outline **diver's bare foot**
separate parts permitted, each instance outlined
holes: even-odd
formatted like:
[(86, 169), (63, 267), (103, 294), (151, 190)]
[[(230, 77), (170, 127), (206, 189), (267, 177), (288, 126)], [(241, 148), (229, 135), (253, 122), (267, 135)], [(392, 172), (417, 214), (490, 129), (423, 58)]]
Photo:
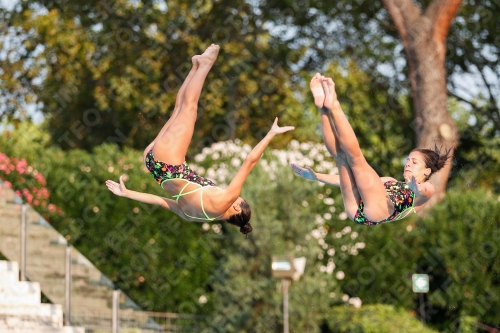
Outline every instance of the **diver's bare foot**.
[(320, 80), (321, 76), (318, 72), (313, 77), (310, 82), (310, 88), (314, 98), (314, 102), (315, 104), (318, 108), (322, 108), (324, 106), (325, 94)]
[(324, 107), (325, 107), (330, 110), (339, 103), (337, 97), (335, 89), (335, 85), (332, 79), (328, 77), (321, 77), (320, 81), (324, 91), (325, 95), (324, 103)]
[(200, 55), (196, 55), (192, 57), (192, 59), (193, 69), (197, 69), (199, 66), (199, 59)]
[(213, 44), (207, 48), (203, 54), (198, 57), (198, 61), (200, 66), (205, 65), (212, 66), (216, 59), (220, 48), (217, 44)]

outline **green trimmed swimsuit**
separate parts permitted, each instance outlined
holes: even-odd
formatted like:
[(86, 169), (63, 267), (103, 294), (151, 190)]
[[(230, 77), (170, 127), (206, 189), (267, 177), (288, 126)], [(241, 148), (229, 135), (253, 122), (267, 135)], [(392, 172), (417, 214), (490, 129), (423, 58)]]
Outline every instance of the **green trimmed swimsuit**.
[[(202, 195), (203, 193), (203, 188), (209, 186), (216, 186), (214, 182), (209, 179), (200, 176), (193, 171), (186, 162), (180, 165), (171, 165), (160, 161), (154, 157), (152, 150), (150, 150), (146, 156), (145, 163), (147, 168), (159, 185), (163, 188), (163, 184), (168, 181), (175, 180), (182, 180), (186, 181), (186, 184), (177, 195), (172, 196), (178, 204), (179, 199), (183, 196), (200, 191), (200, 196), (201, 208), (205, 217), (200, 218), (200, 217), (191, 216), (185, 213), (186, 216), (203, 221), (213, 221), (221, 217), (223, 215), (213, 218), (209, 217), (204, 208)], [(184, 193), (185, 188), (190, 184), (194, 184), (200, 186), (194, 190)]]

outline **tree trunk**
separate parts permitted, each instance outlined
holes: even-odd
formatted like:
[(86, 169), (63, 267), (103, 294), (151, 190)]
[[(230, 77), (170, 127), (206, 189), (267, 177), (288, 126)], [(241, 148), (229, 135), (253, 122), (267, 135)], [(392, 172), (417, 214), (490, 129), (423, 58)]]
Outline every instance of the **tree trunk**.
[[(435, 144), (453, 150), (457, 145), (459, 138), (458, 130), (447, 109), (447, 94), (445, 65), (444, 65), (446, 50), (445, 42), (449, 27), (459, 8), (461, 0), (434, 0), (426, 9), (424, 13), (410, 0), (382, 0), (391, 17), (403, 44), (409, 69), (414, 107), (414, 128), (416, 135), (418, 148), (433, 148)], [(427, 205), (428, 209), (445, 195), (447, 182), (451, 167), (451, 160), (444, 168), (432, 176), (430, 180), (437, 190)]]

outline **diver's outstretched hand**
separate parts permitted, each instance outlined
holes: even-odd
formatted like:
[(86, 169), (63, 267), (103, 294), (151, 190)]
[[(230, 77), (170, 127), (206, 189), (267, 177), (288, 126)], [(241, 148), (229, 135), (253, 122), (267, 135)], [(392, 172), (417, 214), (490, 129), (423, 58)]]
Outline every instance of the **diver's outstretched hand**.
[(305, 167), (301, 167), (293, 163), (290, 164), (290, 165), (295, 173), (305, 179), (310, 180), (318, 180), (316, 173), (309, 167), (303, 168)]
[(418, 187), (419, 185), (417, 182), (415, 177), (413, 175), (409, 183), (408, 184), (410, 188), (416, 195), (417, 196), (421, 195), (420, 194)]
[(269, 133), (274, 134), (281, 134), (294, 129), (296, 127), (292, 126), (284, 126), (282, 127), (278, 126), (278, 118), (276, 117), (274, 122), (269, 132)]
[(123, 176), (120, 176), (119, 180), (120, 182), (121, 183), (117, 183), (113, 181), (109, 180), (106, 181), (106, 185), (111, 192), (118, 196), (126, 196), (128, 190), (127, 189), (124, 184), (123, 180)]

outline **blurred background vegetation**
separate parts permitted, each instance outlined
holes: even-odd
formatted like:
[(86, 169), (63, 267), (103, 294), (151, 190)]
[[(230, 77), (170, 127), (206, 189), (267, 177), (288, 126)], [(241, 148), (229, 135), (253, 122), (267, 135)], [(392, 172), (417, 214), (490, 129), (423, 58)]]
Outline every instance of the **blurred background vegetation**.
[[(0, 151), (15, 161), (23, 159), (44, 177), (49, 195), (39, 209), (62, 234), (137, 303), (148, 310), (209, 315), (207, 326), (222, 332), (279, 332), (281, 328), (281, 293), (271, 275), (270, 256), (280, 252), (307, 258), (306, 271), (300, 282), (292, 284), (290, 292), (291, 327), (301, 332), (381, 332), (405, 327), (405, 332), (447, 331), (476, 332), (475, 321), (500, 329), (499, 222), (499, 96), (500, 8), (495, 1), (464, 1), (448, 35), (446, 65), (449, 95), (448, 108), (459, 129), (461, 139), (453, 165), (446, 199), (425, 216), (373, 228), (355, 225), (344, 217), (340, 190), (295, 178), (285, 162), (300, 162), (332, 172), (334, 165), (322, 147), (317, 114), (308, 91), (308, 80), (317, 70), (335, 78), (338, 95), (369, 162), (381, 175), (399, 176), (403, 158), (415, 145), (412, 101), (403, 51), (385, 10), (379, 1), (257, 1), (59, 1), (46, 0), (4, 4), (0, 11), (0, 116), (3, 121)], [(142, 167), (142, 150), (155, 136), (172, 111), (176, 92), (190, 67), (190, 56), (200, 53), (213, 41), (221, 45), (220, 55), (207, 80), (200, 102), (199, 116), (188, 159), (204, 174), (222, 184), (227, 183), (246, 151), (264, 135), (277, 115), (281, 124), (296, 125), (296, 130), (278, 138), (248, 179), (243, 194), (252, 205), (254, 232), (245, 240), (235, 228), (222, 224), (185, 223), (167, 211), (112, 196), (103, 182), (127, 173), (129, 188), (161, 195), (161, 190)], [(431, 290), (426, 296), (426, 328), (418, 321), (418, 299), (411, 290), (411, 274), (419, 272), (431, 275)], [(0, 171), (0, 177), (19, 191), (41, 189), (35, 177)], [(350, 300), (360, 298), (362, 308), (354, 308)], [(423, 8), (431, 1), (416, 1)]]

